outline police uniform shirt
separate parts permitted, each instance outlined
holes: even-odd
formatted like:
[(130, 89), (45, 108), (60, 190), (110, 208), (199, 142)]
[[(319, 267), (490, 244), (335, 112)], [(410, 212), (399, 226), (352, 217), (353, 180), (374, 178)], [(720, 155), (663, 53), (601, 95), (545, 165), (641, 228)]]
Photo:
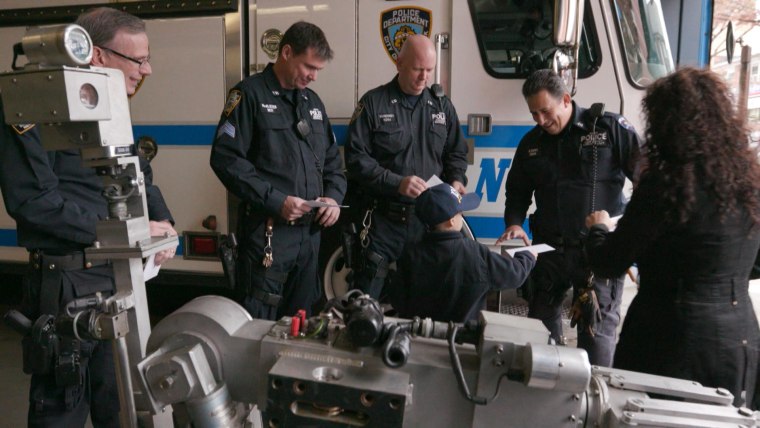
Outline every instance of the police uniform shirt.
[(323, 196), (331, 198), (341, 203), (345, 194), (346, 184), (338, 149), (324, 105), (316, 93), (309, 89), (285, 91), (281, 86), (270, 63), (262, 73), (246, 78), (235, 86), (230, 92), (218, 126), (212, 150), (210, 162), (213, 169), (226, 188), (244, 201), (251, 203), (255, 210), (265, 209), (269, 215), (277, 215), (287, 196), (292, 195), (309, 201)]
[(368, 92), (361, 99), (354, 113), (349, 129), (349, 135), (345, 150), (346, 164), (349, 177), (376, 195), (384, 195), (399, 198), (398, 188), (404, 176), (415, 175), (425, 180), (436, 174), (447, 182), (459, 181), (466, 185), (467, 149), (454, 107), (446, 97), (436, 98), (429, 89), (423, 91), (414, 106), (400, 90), (397, 75), (392, 81)]
[[(102, 194), (103, 188), (103, 179), (96, 175), (95, 169), (83, 166), (79, 150), (45, 151), (41, 143), (38, 126), (30, 125), (3, 126), (0, 135), (0, 185), (6, 209), (17, 223), (18, 244), (29, 249), (45, 249), (60, 252), (77, 251), (93, 244), (96, 238), (96, 222), (107, 218), (107, 204)], [(166, 220), (173, 221), (158, 189), (151, 184), (149, 167), (145, 163), (146, 191), (149, 203), (149, 217), (153, 220)], [(2, 116), (2, 106), (0, 102), (0, 116)]]
[[(563, 238), (577, 240), (585, 227), (585, 217), (593, 210), (606, 210), (613, 216), (622, 213), (625, 203), (622, 191), (626, 177), (633, 180), (635, 164), (639, 155), (639, 138), (632, 126), (621, 116), (608, 113), (598, 119), (594, 131), (594, 119), (587, 110), (573, 102), (573, 114), (566, 128), (558, 135), (554, 136), (547, 133), (540, 126), (536, 126), (524, 136), (518, 147), (508, 174), (506, 183), (505, 226), (522, 225), (534, 195), (536, 203), (535, 221), (533, 233), (547, 239)], [(595, 196), (592, 191), (594, 180), (596, 184)]]

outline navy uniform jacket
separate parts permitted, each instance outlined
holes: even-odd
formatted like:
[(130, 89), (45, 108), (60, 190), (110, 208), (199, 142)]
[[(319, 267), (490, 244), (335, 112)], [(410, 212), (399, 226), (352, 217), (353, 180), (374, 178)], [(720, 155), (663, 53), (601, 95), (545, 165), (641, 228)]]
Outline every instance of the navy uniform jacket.
[[(29, 249), (53, 250), (62, 253), (81, 250), (91, 245), (96, 240), (96, 222), (107, 218), (107, 204), (102, 194), (103, 182), (93, 168), (83, 166), (79, 150), (45, 151), (41, 143), (37, 126), (4, 126), (0, 126), (0, 185), (6, 209), (17, 223), (18, 244)], [(159, 189), (152, 184), (152, 171), (148, 163), (140, 159), (141, 165), (146, 181), (146, 196), (148, 201), (149, 219), (157, 221), (173, 220)], [(0, 116), (2, 116), (2, 104), (0, 104)]]
[(484, 308), (488, 292), (494, 290), (511, 289), (520, 287), (537, 261), (529, 252), (518, 252), (513, 259), (493, 253), (484, 245), (473, 240), (465, 239), (460, 232), (446, 231), (433, 231), (427, 233), (423, 240), (406, 248), (398, 263), (397, 281), (392, 281), (390, 293), (391, 303), (401, 317), (410, 318), (415, 316), (429, 317), (437, 321), (447, 321), (462, 322), (476, 318), (479, 311)]
[(422, 92), (416, 106), (408, 105), (407, 97), (401, 92), (396, 76), (392, 81), (368, 92), (360, 100), (349, 128), (349, 135), (345, 150), (346, 165), (350, 179), (354, 180), (365, 190), (376, 196), (387, 196), (399, 201), (412, 202), (398, 193), (398, 188), (404, 176), (415, 175), (427, 181), (434, 173), (447, 183), (458, 181), (466, 185), (467, 149), (454, 107), (446, 97), (436, 98), (428, 88)]
[(639, 153), (639, 138), (634, 129), (619, 115), (607, 113), (596, 122), (596, 139), (593, 135), (593, 119), (587, 110), (573, 102), (573, 116), (564, 130), (558, 136), (552, 136), (537, 125), (523, 137), (518, 147), (509, 171), (506, 183), (506, 197), (504, 217), (506, 226), (522, 225), (535, 192), (536, 209), (532, 233), (542, 242), (547, 241), (551, 242), (561, 237), (567, 240), (578, 240), (585, 229), (585, 218), (592, 210), (592, 184), (594, 180), (594, 141), (597, 151), (596, 192), (593, 210), (606, 210), (613, 216), (621, 214), (625, 204), (622, 191), (626, 177), (632, 180)]
[[(309, 89), (294, 91), (296, 102), (285, 94), (294, 92), (283, 90), (270, 63), (262, 73), (244, 79), (231, 90), (219, 123), (211, 154), (210, 163), (216, 174), (228, 190), (252, 206), (254, 211), (262, 217), (279, 216), (280, 209), (287, 196), (296, 196), (306, 200), (313, 200), (319, 197), (329, 197), (341, 204), (345, 193), (346, 184), (339, 152), (324, 105), (316, 93)], [(308, 134), (305, 140), (298, 136), (297, 123), (302, 120), (307, 124)]]

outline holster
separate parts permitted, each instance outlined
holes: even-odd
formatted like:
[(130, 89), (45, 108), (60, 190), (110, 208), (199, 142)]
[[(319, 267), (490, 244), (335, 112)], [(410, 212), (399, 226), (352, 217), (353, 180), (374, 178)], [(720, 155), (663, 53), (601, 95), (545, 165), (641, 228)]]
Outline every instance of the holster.
[(29, 374), (45, 375), (51, 373), (54, 366), (55, 359), (58, 353), (58, 339), (55, 333), (54, 324), (54, 317), (51, 315), (43, 315), (36, 320), (28, 334), (23, 337), (22, 342), (23, 368), (24, 373)]
[(224, 273), (228, 286), (231, 290), (235, 290), (236, 286), (236, 278), (235, 265), (237, 261), (237, 249), (238, 245), (235, 233), (231, 233), (227, 235), (222, 236), (220, 245), (218, 250)]
[(60, 347), (55, 366), (55, 373), (56, 383), (59, 387), (70, 386), (76, 386), (81, 385), (83, 381), (81, 367), (80, 341), (72, 338), (61, 338)]
[(361, 245), (358, 241), (358, 232), (355, 223), (343, 224), (341, 236), (341, 243), (344, 259), (345, 266), (352, 269), (356, 266), (357, 261), (360, 257), (360, 251)]

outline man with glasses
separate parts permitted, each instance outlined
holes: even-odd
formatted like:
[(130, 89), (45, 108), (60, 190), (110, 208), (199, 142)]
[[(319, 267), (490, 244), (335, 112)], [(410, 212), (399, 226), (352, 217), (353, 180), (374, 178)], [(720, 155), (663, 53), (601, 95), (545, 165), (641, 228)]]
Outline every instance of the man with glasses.
[[(112, 266), (107, 261), (85, 260), (84, 249), (93, 245), (96, 238), (96, 223), (108, 217), (107, 203), (103, 195), (103, 181), (92, 168), (83, 166), (79, 150), (44, 151), (36, 124), (0, 126), (0, 186), (7, 211), (17, 221), (18, 243), (30, 251), (29, 271), (25, 279), (23, 310), (33, 321), (43, 314), (57, 315), (72, 299), (91, 296), (99, 292), (109, 297), (115, 290)], [(71, 347), (74, 353), (78, 351), (80, 373), (71, 375), (80, 382), (58, 383), (54, 370), (41, 370), (32, 374), (29, 400), (28, 427), (84, 427), (89, 413), (94, 427), (119, 427), (119, 403), (111, 343), (95, 341), (74, 341)], [(143, 22), (138, 18), (115, 9), (97, 8), (81, 14), (77, 21), (90, 35), (95, 46), (91, 65), (119, 69), (125, 76), (127, 94), (133, 96), (144, 77), (151, 74), (148, 39)], [(151, 236), (176, 235), (171, 215), (158, 188), (153, 186), (150, 167), (141, 159), (142, 168), (145, 175)], [(24, 338), (24, 367), (44, 358), (44, 349), (33, 346), (31, 338)], [(159, 264), (175, 255), (173, 249), (156, 254), (155, 262)]]
[(320, 296), (320, 283), (317, 269), (321, 227), (331, 227), (338, 219), (346, 185), (339, 153), (324, 105), (316, 93), (307, 88), (332, 57), (333, 53), (321, 29), (307, 22), (297, 22), (286, 31), (280, 43), (278, 58), (274, 64), (268, 64), (264, 71), (243, 80), (230, 91), (218, 125), (211, 153), (210, 164), (227, 189), (241, 200), (238, 232), (240, 244), (236, 269), (237, 288), (243, 305), (254, 318), (277, 319), (285, 315), (294, 315), (301, 308), (307, 312)]

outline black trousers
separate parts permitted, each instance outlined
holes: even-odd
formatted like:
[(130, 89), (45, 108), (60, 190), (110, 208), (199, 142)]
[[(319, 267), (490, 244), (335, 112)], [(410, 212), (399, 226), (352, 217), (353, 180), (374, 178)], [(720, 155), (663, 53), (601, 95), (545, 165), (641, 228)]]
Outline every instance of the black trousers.
[[(412, 215), (406, 224), (391, 220), (375, 210), (372, 215), (372, 224), (369, 234), (370, 242), (363, 254), (365, 258), (374, 253), (382, 256), (386, 266), (396, 261), (401, 255), (406, 244), (421, 240), (425, 232), (425, 227), (417, 217)], [(372, 268), (365, 268), (354, 273), (354, 281), (353, 288), (359, 289), (374, 298), (379, 300), (385, 281), (385, 277), (379, 277)], [(365, 265), (373, 264), (366, 260)]]
[[(562, 305), (566, 291), (572, 287), (575, 294), (579, 288), (585, 287), (587, 280), (583, 257), (582, 248), (566, 248), (562, 251), (549, 252), (539, 255), (536, 265), (529, 277), (532, 294), (529, 304), (529, 317), (541, 320), (550, 332), (552, 337), (558, 344), (563, 333), (562, 320)], [(620, 309), (624, 281), (622, 277), (613, 279), (595, 278), (593, 284), (599, 303), (602, 319), (601, 323), (597, 324), (594, 337), (584, 329), (578, 327), (578, 347), (587, 351), (591, 364), (610, 367), (612, 365), (617, 336), (617, 328), (620, 322)]]
[[(119, 403), (111, 341), (83, 341), (80, 347), (80, 371), (81, 385), (63, 386), (56, 385), (55, 373), (32, 374), (29, 397), (28, 427), (46, 427), (75, 428), (84, 427), (89, 414), (95, 428), (119, 426)], [(25, 280), (24, 312), (34, 321), (42, 312), (42, 307), (48, 308), (56, 303), (60, 309), (73, 299), (90, 296), (98, 291), (110, 296), (114, 289), (113, 272), (110, 265), (97, 266), (90, 269), (65, 270), (41, 260), (31, 265)], [(48, 299), (52, 296), (56, 301), (40, 302), (41, 295)], [(25, 354), (29, 351), (24, 349)]]
[[(236, 270), (238, 285), (241, 289), (241, 305), (255, 318), (275, 320), (285, 316), (295, 315), (299, 309), (304, 309), (309, 317), (312, 307), (321, 296), (321, 283), (318, 272), (318, 260), (320, 241), (319, 229), (315, 226), (305, 225), (296, 226), (274, 225), (271, 241), (273, 258), (273, 264), (267, 269), (263, 267), (264, 249), (266, 244), (265, 225), (261, 224), (241, 243)], [(263, 295), (272, 298), (280, 296), (277, 302), (270, 300), (262, 299)]]

